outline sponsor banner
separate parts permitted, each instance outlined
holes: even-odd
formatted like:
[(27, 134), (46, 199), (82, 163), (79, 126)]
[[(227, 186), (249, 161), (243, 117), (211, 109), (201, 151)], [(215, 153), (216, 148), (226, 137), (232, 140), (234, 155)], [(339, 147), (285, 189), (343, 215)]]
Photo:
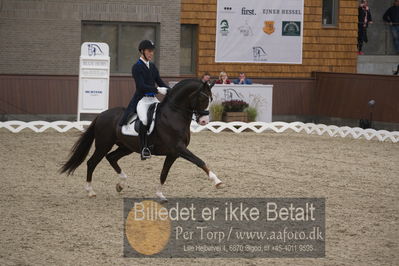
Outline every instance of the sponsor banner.
[(317, 258), (325, 256), (325, 198), (174, 198), (162, 204), (155, 199), (124, 198), (124, 247), (123, 252), (125, 257), (141, 258), (146, 257), (185, 258), (234, 258), (275, 257)]
[(217, 0), (216, 44), (215, 61), (220, 62), (274, 63), (302, 64), (303, 8), (304, 4), (303, 0), (272, 0), (264, 1), (248, 0), (244, 1), (238, 0)]

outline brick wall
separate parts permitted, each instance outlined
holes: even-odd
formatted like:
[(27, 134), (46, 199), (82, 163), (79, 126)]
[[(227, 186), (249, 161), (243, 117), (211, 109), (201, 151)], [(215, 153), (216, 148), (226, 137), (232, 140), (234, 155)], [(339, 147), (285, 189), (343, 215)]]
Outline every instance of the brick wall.
[(179, 49), (175, 49), (180, 46), (180, 0), (171, 0), (167, 1), (159, 0), (137, 0), (133, 1), (123, 0), (99, 0), (95, 1), (85, 0), (68, 0), (64, 1), (48, 0), (39, 1), (35, 0), (0, 0), (0, 74), (34, 74), (57, 75), (74, 75), (78, 74), (81, 39), (81, 20), (140, 22), (151, 22), (160, 23), (160, 71), (162, 75), (179, 75)]
[(356, 73), (357, 56), (356, 52), (357, 36), (357, 1), (353, 0), (343, 0), (339, 1), (339, 23), (337, 28), (323, 28), (321, 23), (322, 19), (322, 0), (304, 0), (304, 26), (303, 49), (303, 65), (275, 64), (255, 64), (223, 63), (215, 63), (214, 59), (215, 53), (216, 9), (216, 0), (182, 0), (181, 9), (181, 24), (198, 24), (199, 28), (197, 74), (199, 75), (206, 71), (210, 72), (212, 76), (218, 76), (220, 71), (226, 71), (230, 77), (234, 77), (241, 71), (246, 72), (248, 77), (310, 77), (312, 71), (342, 72), (352, 73)]

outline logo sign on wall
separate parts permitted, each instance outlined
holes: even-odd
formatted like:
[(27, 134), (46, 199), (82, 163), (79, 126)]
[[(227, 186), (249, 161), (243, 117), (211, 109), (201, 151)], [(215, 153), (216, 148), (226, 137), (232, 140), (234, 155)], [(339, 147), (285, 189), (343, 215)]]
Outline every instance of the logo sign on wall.
[(240, 0), (217, 0), (217, 6), (216, 41), (215, 62), (263, 63), (271, 63), (302, 64), (303, 21), (304, 0), (270, 0), (266, 1), (248, 0), (244, 1)]
[(99, 113), (107, 109), (108, 109), (109, 91), (110, 61), (109, 52), (109, 46), (105, 43), (84, 42), (81, 47), (81, 49), (79, 79), (78, 108), (77, 120), (80, 121), (80, 113)]
[(246, 102), (251, 106), (256, 108), (258, 113), (256, 121), (268, 122), (272, 122), (272, 111), (273, 89), (273, 85), (267, 85), (255, 84), (248, 86), (249, 85), (244, 85), (228, 84), (230, 85), (215, 84), (212, 91), (214, 102), (219, 103), (227, 100), (242, 100)]

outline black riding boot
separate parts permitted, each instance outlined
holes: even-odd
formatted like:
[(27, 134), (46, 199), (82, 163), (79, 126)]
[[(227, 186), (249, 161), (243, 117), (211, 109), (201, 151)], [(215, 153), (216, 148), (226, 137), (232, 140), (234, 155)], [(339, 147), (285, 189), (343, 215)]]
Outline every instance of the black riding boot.
[(140, 120), (140, 127), (139, 132), (140, 144), (141, 156), (141, 160), (143, 160), (151, 158), (151, 153), (147, 143), (147, 126), (145, 126)]

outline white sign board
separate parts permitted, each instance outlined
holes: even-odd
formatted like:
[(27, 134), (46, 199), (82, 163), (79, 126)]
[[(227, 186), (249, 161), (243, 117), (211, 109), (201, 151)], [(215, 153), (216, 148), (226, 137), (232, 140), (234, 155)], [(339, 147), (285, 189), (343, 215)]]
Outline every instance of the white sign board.
[(223, 84), (215, 84), (212, 89), (213, 98), (215, 103), (221, 103), (228, 100), (242, 100), (246, 102), (251, 106), (256, 108), (258, 113), (256, 121), (268, 122), (272, 122), (272, 107), (273, 89), (273, 85), (260, 85), (262, 84), (247, 85)]
[(304, 8), (304, 0), (269, 0), (265, 1), (253, 0), (217, 0), (217, 9), (216, 40), (215, 62), (265, 63), (302, 64), (302, 59), (303, 16)]
[(106, 43), (84, 42), (81, 47), (81, 49), (79, 79), (78, 108), (77, 120), (80, 121), (80, 113), (99, 113), (108, 109), (109, 95), (109, 87), (110, 65), (109, 48)]

